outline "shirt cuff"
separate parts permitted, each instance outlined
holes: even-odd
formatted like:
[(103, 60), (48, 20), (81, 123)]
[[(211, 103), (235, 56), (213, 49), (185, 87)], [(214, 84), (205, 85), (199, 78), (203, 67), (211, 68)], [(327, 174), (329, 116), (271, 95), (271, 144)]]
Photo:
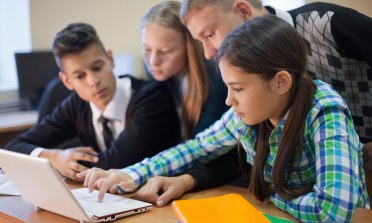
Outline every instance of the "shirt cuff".
[(145, 182), (147, 181), (147, 174), (143, 174), (146, 172), (147, 172), (145, 168), (142, 168), (138, 169), (134, 167), (128, 167), (118, 171), (124, 173), (128, 175), (134, 180), (136, 187), (136, 189), (140, 186)]
[(39, 157), (40, 155), (44, 150), (44, 148), (38, 147), (34, 149), (30, 154), (30, 156), (35, 157)]
[(273, 199), (274, 194), (272, 194), (272, 196), (271, 194), (267, 200), (269, 203), (274, 203), (274, 197)]

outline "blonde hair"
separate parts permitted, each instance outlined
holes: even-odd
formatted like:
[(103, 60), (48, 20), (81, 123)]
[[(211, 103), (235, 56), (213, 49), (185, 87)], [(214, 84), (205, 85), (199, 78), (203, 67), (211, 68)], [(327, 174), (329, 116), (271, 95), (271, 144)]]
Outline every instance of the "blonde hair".
[[(236, 0), (183, 0), (180, 11), (180, 18), (183, 24), (186, 25), (188, 20), (191, 13), (194, 13), (199, 11), (203, 9), (206, 5), (211, 4), (220, 5), (224, 11), (228, 12), (233, 9), (233, 5)], [(253, 8), (260, 9), (263, 7), (262, 2), (261, 0), (244, 0), (249, 3)]]
[(199, 120), (202, 107), (207, 98), (209, 89), (208, 76), (204, 63), (205, 62), (203, 48), (201, 44), (198, 41), (194, 40), (191, 34), (188, 30), (181, 22), (179, 15), (181, 4), (180, 2), (172, 1), (166, 1), (160, 3), (148, 10), (142, 20), (141, 29), (147, 25), (153, 24), (157, 24), (167, 28), (171, 28), (183, 34), (186, 42), (187, 60), (188, 61), (183, 73), (182, 82), (182, 120), (185, 132), (185, 138), (189, 139), (193, 137), (193, 132)]

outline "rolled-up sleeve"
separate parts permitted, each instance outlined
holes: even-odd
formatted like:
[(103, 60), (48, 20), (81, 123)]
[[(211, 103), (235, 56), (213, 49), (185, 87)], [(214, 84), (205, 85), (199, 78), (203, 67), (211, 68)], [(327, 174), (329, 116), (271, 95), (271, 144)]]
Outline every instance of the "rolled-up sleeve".
[(151, 158), (146, 158), (141, 162), (123, 169), (119, 171), (130, 175), (135, 182), (136, 186), (146, 182), (148, 178), (157, 175), (168, 176), (185, 170), (198, 163), (206, 163), (226, 153), (237, 146), (239, 138), (239, 133), (235, 126), (234, 113), (231, 109), (223, 115), (221, 119), (217, 121), (207, 129), (197, 135), (195, 139), (186, 141), (184, 144), (180, 144), (162, 152)]

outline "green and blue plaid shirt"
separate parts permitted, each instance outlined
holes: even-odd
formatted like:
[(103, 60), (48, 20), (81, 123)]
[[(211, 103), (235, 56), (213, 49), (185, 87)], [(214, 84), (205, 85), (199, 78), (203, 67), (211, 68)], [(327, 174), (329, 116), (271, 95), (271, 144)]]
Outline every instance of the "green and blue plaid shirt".
[[(318, 88), (314, 98), (313, 105), (307, 117), (304, 132), (304, 145), (303, 152), (299, 166), (293, 170), (289, 178), (289, 183), (294, 186), (306, 184), (312, 181), (315, 182), (313, 191), (296, 199), (290, 200), (283, 199), (275, 193), (270, 197), (270, 201), (283, 210), (288, 212), (298, 219), (304, 222), (350, 222), (356, 207), (370, 209), (370, 202), (366, 190), (362, 156), (362, 146), (355, 131), (351, 114), (344, 100), (331, 86), (316, 79), (315, 83)], [(198, 163), (206, 163), (236, 147), (239, 139), (247, 154), (247, 161), (253, 165), (255, 153), (254, 149), (258, 131), (254, 127), (244, 124), (231, 108), (223, 115), (221, 119), (204, 131), (198, 134), (195, 139), (186, 142), (164, 151), (151, 158), (146, 158), (141, 162), (121, 170), (133, 178), (138, 187), (147, 181), (149, 177), (158, 175), (167, 176), (185, 170)], [(267, 160), (265, 179), (271, 181), (274, 160), (281, 140), (287, 114), (272, 132), (269, 139), (270, 143), (270, 153)]]

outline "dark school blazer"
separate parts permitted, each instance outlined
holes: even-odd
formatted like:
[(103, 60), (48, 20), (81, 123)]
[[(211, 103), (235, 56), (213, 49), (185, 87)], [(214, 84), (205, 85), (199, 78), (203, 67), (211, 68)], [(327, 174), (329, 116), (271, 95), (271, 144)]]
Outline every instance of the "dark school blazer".
[(88, 167), (98, 167), (103, 169), (118, 168), (123, 168), (141, 161), (147, 157), (151, 157), (162, 151), (180, 143), (180, 124), (179, 120), (172, 97), (167, 87), (162, 83), (142, 81), (128, 75), (119, 77), (121, 78), (130, 77), (132, 86), (132, 95), (127, 108), (125, 129), (119, 135), (117, 139), (111, 143), (111, 147), (105, 151), (101, 152), (96, 141), (95, 132), (92, 121), (92, 112), (89, 103), (83, 100), (74, 92), (58, 105), (51, 115), (46, 116), (41, 122), (20, 136), (17, 137), (7, 144), (4, 149), (26, 154), (30, 154), (36, 147), (51, 148), (65, 141), (73, 138), (79, 136), (83, 146), (89, 146), (99, 153), (99, 162), (95, 163), (85, 162), (78, 161)]

